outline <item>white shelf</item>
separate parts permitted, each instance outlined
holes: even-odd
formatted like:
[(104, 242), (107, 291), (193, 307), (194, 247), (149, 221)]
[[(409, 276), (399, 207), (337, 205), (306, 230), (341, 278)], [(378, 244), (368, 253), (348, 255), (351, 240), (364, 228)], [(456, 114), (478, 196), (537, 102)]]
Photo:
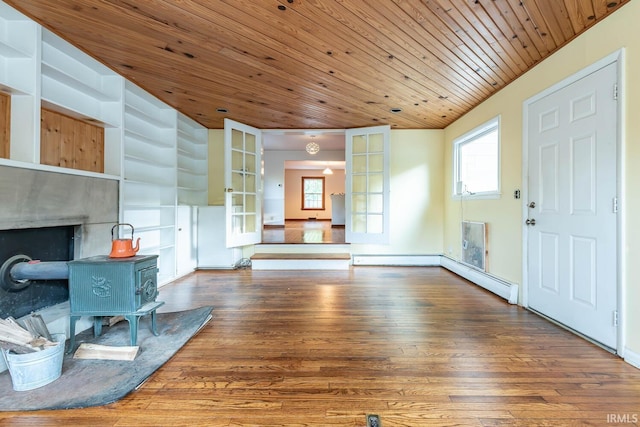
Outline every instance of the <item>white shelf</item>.
[[(128, 127), (124, 128), (125, 142), (125, 146), (132, 145), (133, 141), (125, 141), (128, 139), (136, 140), (144, 146), (148, 146), (149, 145), (173, 149), (174, 145), (171, 140), (162, 141), (149, 136), (149, 132), (157, 132), (157, 130), (149, 129), (145, 129), (145, 125), (131, 120), (125, 117)], [(170, 133), (165, 131), (165, 134), (170, 136)], [(165, 140), (168, 137), (165, 135)]]
[[(43, 60), (41, 70), (42, 75), (47, 77), (65, 87), (73, 88), (74, 90), (79, 92), (96, 101), (96, 103), (105, 102), (112, 102), (118, 100), (117, 94), (107, 92), (102, 89), (103, 82), (101, 82), (99, 76), (95, 76), (95, 81), (91, 82), (87, 82), (78, 79), (83, 77), (68, 74), (66, 71), (61, 70)], [(102, 78), (106, 78), (106, 76), (102, 76)]]
[(4, 3), (0, 1), (0, 85), (8, 89), (13, 93), (36, 94), (36, 84), (38, 48), (38, 44), (40, 37), (40, 28), (37, 24)]
[[(130, 104), (125, 104), (125, 113), (131, 116), (136, 118), (145, 123), (148, 123), (151, 127), (161, 129), (168, 129), (173, 131), (174, 129), (165, 123), (160, 116), (156, 117), (151, 115), (146, 111), (138, 108), (134, 105)], [(127, 101), (131, 100), (129, 93), (127, 96)]]
[[(31, 58), (31, 55), (13, 46), (10, 41), (5, 39), (5, 37), (0, 37), (0, 57), (8, 59), (26, 59)], [(4, 26), (8, 26), (6, 20), (0, 19), (0, 25)]]
[(177, 112), (130, 82), (125, 82), (124, 98), (123, 197), (122, 201), (123, 218), (131, 223), (140, 231), (141, 242), (147, 254), (151, 251), (159, 255), (159, 280), (169, 280), (176, 275), (176, 245), (177, 165), (176, 147), (177, 143)]
[(176, 200), (176, 190), (166, 185), (156, 185), (147, 182), (127, 181), (126, 179), (123, 183), (123, 210), (126, 211), (131, 206), (156, 206), (160, 208), (167, 206), (175, 206)]
[(41, 87), (41, 96), (43, 100), (58, 107), (73, 116), (90, 121), (96, 121), (105, 125), (117, 127), (121, 125), (122, 95), (123, 78), (105, 66), (50, 31), (42, 29)]
[(176, 151), (178, 173), (177, 171), (178, 204), (195, 206), (200, 205), (206, 205), (208, 200), (208, 162), (207, 158), (208, 152), (208, 132), (204, 127), (179, 112), (177, 124), (177, 153)]
[(124, 178), (126, 183), (131, 184), (137, 184), (166, 189), (168, 191), (172, 191), (170, 187), (173, 187), (173, 182), (176, 180), (172, 170), (164, 167), (152, 167), (150, 164), (149, 167), (143, 167), (131, 168), (129, 162), (125, 162), (125, 171)]
[[(131, 162), (143, 164), (156, 168), (173, 169), (173, 165), (167, 164), (161, 164), (151, 158), (145, 157), (140, 157), (139, 155), (135, 155), (127, 153), (125, 153), (125, 162)], [(134, 167), (136, 166), (131, 166)]]
[(195, 176), (202, 176), (207, 177), (208, 173), (206, 168), (208, 167), (208, 162), (206, 158), (202, 159), (196, 159), (187, 157), (179, 153), (177, 159), (177, 166), (179, 170), (189, 171), (188, 172)]
[(152, 121), (147, 121), (139, 115), (132, 115), (129, 108), (125, 105), (125, 134), (130, 137), (135, 138), (141, 141), (158, 147), (175, 148), (175, 129), (168, 128), (165, 126), (160, 127), (155, 125)]
[(132, 83), (127, 81), (125, 85), (125, 112), (130, 115), (139, 119), (155, 128), (162, 129), (169, 129), (176, 133), (176, 111), (159, 100)]

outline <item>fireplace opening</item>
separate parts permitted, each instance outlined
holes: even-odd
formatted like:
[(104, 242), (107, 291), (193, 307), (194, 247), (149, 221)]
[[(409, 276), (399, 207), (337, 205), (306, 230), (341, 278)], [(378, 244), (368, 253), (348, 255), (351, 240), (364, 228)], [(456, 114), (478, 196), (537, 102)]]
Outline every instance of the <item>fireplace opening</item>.
[(73, 259), (74, 249), (74, 235), (75, 225), (64, 226), (0, 230), (0, 317), (5, 318), (9, 316), (17, 318), (27, 315), (35, 311), (67, 301), (69, 298), (68, 279), (16, 281), (12, 279), (10, 273), (12, 266), (18, 263), (31, 260), (50, 261), (69, 261)]

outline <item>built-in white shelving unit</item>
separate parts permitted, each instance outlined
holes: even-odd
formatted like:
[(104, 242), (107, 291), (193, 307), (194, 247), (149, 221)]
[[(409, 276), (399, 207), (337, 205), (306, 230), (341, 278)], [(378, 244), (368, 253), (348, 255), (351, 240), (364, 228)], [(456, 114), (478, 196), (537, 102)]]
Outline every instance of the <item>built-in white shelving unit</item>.
[(12, 98), (11, 113), (11, 154), (12, 158), (19, 161), (32, 162), (39, 160), (39, 153), (36, 143), (39, 139), (40, 112), (39, 107), (39, 73), (40, 41), (41, 27), (37, 24), (4, 3), (0, 1), (0, 90), (10, 94)]
[(105, 173), (118, 175), (120, 171), (120, 148), (122, 144), (122, 96), (124, 79), (119, 75), (56, 35), (46, 29), (42, 29), (41, 62), (41, 106), (93, 124), (103, 127), (105, 132)]
[(182, 205), (203, 206), (207, 205), (208, 199), (208, 165), (207, 161), (208, 157), (208, 137), (206, 128), (189, 118), (180, 113), (178, 114), (177, 143), (177, 162), (178, 174), (177, 178), (178, 194), (178, 204)]
[(35, 95), (36, 69), (38, 52), (39, 26), (34, 22), (5, 4), (0, 2), (0, 83), (14, 93), (28, 94)]
[(175, 246), (177, 193), (177, 137), (177, 115), (176, 111), (130, 82), (125, 83), (124, 121), (124, 146), (122, 216), (124, 222), (134, 224), (141, 241), (141, 253), (159, 255), (159, 282), (163, 283), (175, 277), (176, 271), (176, 250)]
[[(159, 283), (163, 284), (195, 268), (194, 241), (188, 237), (195, 234), (197, 206), (207, 204), (208, 141), (206, 128), (167, 105), (66, 41), (31, 20), (0, 0), (0, 90), (11, 95), (10, 159), (0, 159), (0, 164), (46, 170), (79, 175), (102, 176), (106, 179), (119, 179), (121, 184), (119, 215), (121, 221), (134, 225), (135, 237), (141, 237), (141, 254), (159, 254)], [(105, 128), (104, 174), (40, 165), (40, 108), (46, 108)], [(178, 245), (191, 253), (177, 250)]]

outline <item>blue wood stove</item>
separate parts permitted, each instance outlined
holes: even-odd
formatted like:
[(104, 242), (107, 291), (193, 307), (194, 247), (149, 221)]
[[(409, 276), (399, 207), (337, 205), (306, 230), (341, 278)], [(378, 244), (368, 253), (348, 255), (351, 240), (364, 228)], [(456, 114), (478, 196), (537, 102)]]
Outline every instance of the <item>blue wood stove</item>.
[(156, 310), (165, 303), (156, 299), (158, 294), (157, 285), (157, 255), (138, 255), (124, 258), (111, 258), (107, 256), (98, 256), (69, 261), (70, 340), (69, 353), (75, 350), (75, 324), (81, 316), (94, 316), (94, 336), (100, 336), (102, 329), (102, 316), (122, 316), (129, 322), (130, 336), (130, 345), (137, 345), (138, 318), (151, 314), (151, 329), (154, 335), (158, 335), (156, 327)]

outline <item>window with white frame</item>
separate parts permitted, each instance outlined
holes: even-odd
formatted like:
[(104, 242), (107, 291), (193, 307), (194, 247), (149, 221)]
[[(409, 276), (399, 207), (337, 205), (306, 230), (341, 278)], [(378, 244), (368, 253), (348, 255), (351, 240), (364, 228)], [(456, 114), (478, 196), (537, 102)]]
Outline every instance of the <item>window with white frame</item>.
[(324, 177), (302, 177), (302, 210), (324, 210), (325, 206), (324, 202), (325, 196), (325, 181)]
[(499, 165), (500, 139), (499, 135), (500, 123), (499, 116), (463, 135), (454, 141), (454, 161), (453, 194), (459, 196), (466, 196), (499, 195)]

